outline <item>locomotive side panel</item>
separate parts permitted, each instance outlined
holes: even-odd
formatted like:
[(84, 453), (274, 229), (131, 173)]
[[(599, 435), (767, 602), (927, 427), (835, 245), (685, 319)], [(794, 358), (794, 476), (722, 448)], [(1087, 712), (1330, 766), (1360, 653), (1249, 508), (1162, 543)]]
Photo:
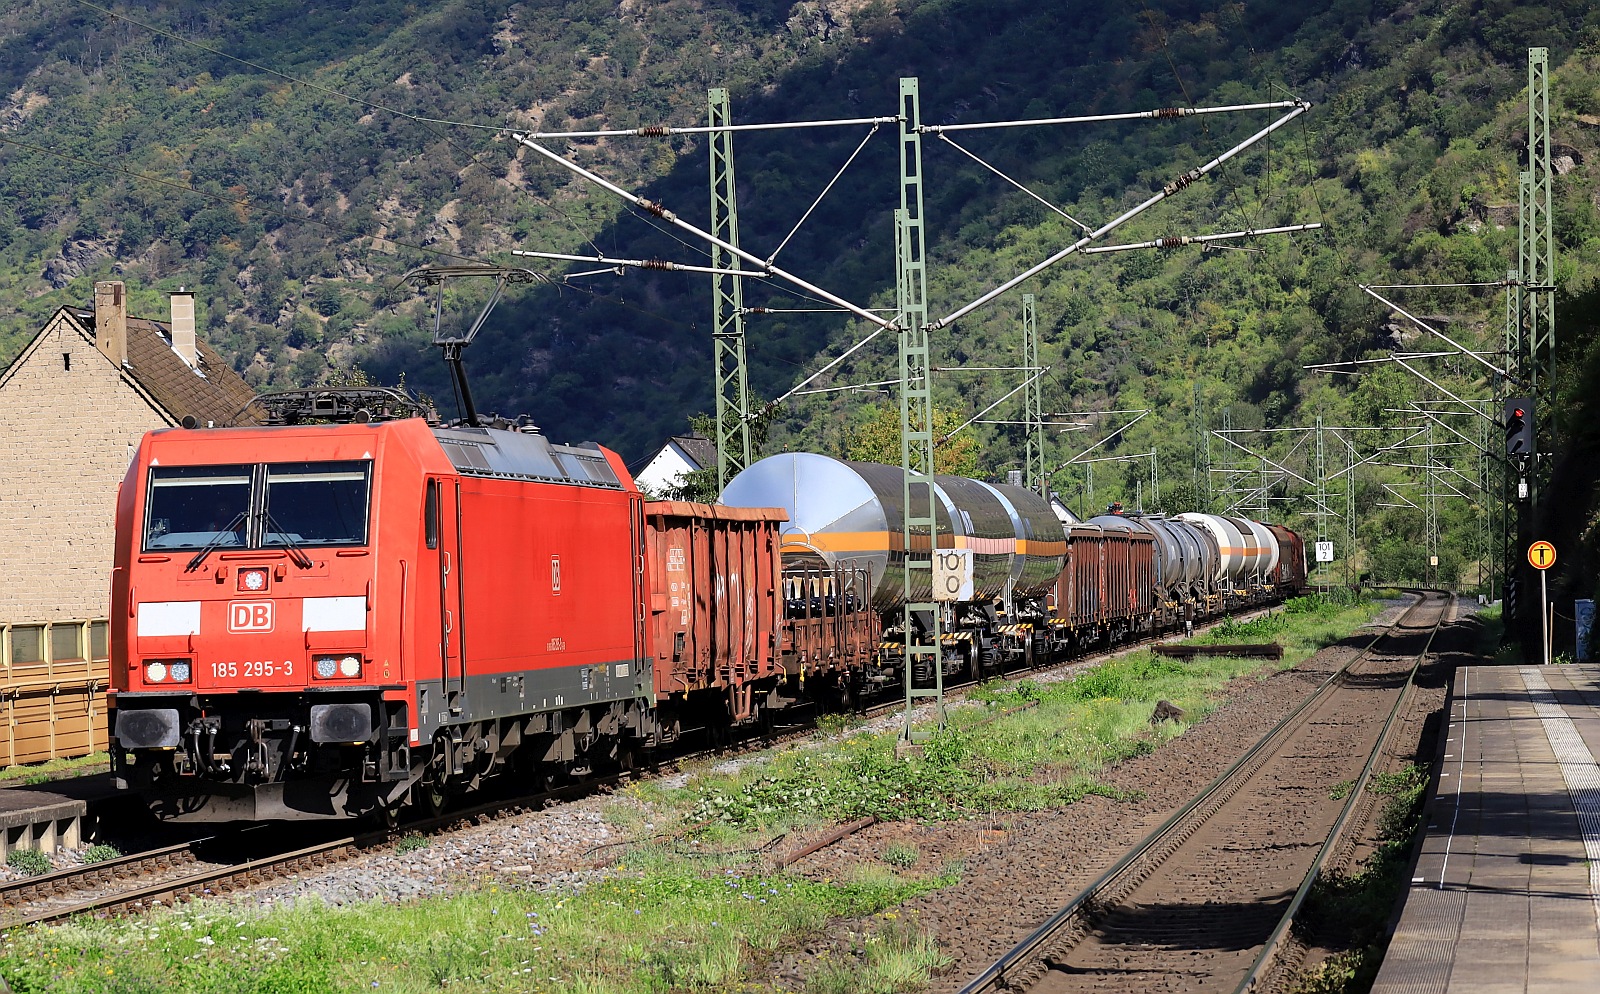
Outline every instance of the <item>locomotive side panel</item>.
[(632, 528), (632, 498), (628, 492), (465, 476), (439, 479), (440, 538), (439, 569), (418, 586), (429, 608), (419, 644), (441, 646), (417, 670), (421, 738), (426, 739), (442, 725), (650, 695), (650, 662), (635, 639), (633, 621), (640, 609), (634, 575), (644, 551)]

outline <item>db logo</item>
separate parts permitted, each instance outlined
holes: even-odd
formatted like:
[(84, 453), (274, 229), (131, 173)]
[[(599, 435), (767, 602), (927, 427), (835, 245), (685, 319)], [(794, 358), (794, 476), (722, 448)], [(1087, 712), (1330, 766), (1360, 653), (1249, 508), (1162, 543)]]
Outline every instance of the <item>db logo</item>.
[(273, 630), (273, 602), (233, 602), (229, 604), (228, 632), (269, 632)]

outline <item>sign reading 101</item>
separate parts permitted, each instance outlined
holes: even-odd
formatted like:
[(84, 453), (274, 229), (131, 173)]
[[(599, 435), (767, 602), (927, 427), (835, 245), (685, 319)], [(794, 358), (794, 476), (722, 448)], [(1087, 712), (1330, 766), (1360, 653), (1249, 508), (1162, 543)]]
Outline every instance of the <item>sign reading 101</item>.
[(966, 601), (973, 598), (973, 552), (969, 549), (940, 549), (935, 552), (933, 567), (933, 599), (937, 602)]

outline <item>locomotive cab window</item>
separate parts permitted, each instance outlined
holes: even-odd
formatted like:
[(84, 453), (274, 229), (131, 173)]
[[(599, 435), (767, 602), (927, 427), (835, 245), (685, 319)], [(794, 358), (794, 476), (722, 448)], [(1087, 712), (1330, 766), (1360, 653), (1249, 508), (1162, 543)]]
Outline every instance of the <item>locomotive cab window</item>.
[(329, 462), (214, 466), (155, 466), (150, 469), (146, 503), (144, 550), (364, 545), (367, 541), (371, 463), (360, 461)]
[(260, 542), (261, 547), (298, 546), (364, 545), (367, 540), (368, 499), (369, 487), (368, 464), (363, 462), (269, 464), (265, 471), (264, 525)]
[(169, 549), (193, 549), (213, 545), (218, 548), (245, 545), (251, 493), (251, 466), (216, 466), (152, 467), (149, 478), (144, 546), (145, 551)]

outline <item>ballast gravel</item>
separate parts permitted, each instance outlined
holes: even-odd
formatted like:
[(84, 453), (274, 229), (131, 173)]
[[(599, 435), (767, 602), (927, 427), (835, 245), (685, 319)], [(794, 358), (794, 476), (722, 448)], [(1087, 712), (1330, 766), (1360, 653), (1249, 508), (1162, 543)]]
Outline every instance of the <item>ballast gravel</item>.
[(601, 812), (619, 802), (614, 798), (591, 797), (544, 810), (511, 817), (429, 838), (428, 845), (405, 852), (390, 850), (256, 887), (232, 900), (266, 909), (310, 899), (334, 906), (367, 901), (403, 901), (455, 892), (496, 881), (526, 889), (576, 889), (607, 876), (601, 847), (622, 838)]

